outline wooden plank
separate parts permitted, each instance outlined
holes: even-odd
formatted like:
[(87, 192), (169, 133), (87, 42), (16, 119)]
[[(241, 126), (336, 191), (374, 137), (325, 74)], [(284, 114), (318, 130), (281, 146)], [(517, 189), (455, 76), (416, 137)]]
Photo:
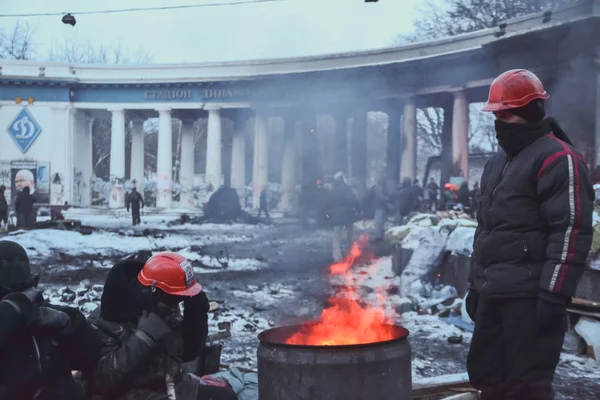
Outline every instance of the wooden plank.
[(589, 307), (599, 308), (600, 310), (600, 302), (596, 302), (585, 299), (572, 297), (572, 303), (578, 305)]
[(598, 318), (600, 318), (600, 311), (598, 312), (593, 312), (582, 310), (570, 308), (566, 308), (568, 312), (580, 315)]
[(425, 396), (433, 394), (442, 394), (448, 391), (460, 389), (470, 389), (471, 387), (467, 373), (460, 373), (427, 378), (423, 378), (413, 382), (412, 389), (412, 398)]

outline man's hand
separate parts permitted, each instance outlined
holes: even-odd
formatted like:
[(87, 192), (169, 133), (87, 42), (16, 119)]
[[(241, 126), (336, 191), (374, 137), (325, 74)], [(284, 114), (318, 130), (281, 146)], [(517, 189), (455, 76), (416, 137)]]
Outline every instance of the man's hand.
[(567, 331), (567, 314), (566, 309), (569, 299), (562, 296), (555, 295), (548, 292), (542, 291), (539, 296), (537, 307), (537, 326), (538, 334), (543, 334), (549, 332), (554, 332), (562, 330)]
[(479, 300), (479, 295), (475, 290), (471, 289), (470, 289), (466, 297), (465, 302), (465, 306), (467, 313), (473, 322), (477, 321), (476, 320), (477, 309)]

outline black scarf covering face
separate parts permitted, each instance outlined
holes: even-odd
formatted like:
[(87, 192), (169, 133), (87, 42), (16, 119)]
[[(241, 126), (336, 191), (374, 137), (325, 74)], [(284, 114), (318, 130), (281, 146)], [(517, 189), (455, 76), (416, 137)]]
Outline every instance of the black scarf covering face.
[(518, 153), (535, 141), (552, 131), (550, 124), (546, 121), (531, 122), (523, 123), (511, 123), (496, 119), (495, 122), (496, 137), (499, 145), (507, 154), (511, 158), (515, 157)]

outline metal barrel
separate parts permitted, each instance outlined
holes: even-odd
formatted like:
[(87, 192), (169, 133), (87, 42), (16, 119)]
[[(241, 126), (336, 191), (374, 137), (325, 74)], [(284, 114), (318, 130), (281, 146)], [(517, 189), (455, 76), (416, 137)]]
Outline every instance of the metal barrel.
[(285, 344), (285, 340), (300, 329), (300, 325), (270, 329), (259, 334), (258, 360), (259, 400), (410, 400), (412, 390), (411, 367), (411, 349), (407, 339), (409, 331), (397, 326), (398, 338), (388, 341), (369, 344), (342, 346), (305, 346)]

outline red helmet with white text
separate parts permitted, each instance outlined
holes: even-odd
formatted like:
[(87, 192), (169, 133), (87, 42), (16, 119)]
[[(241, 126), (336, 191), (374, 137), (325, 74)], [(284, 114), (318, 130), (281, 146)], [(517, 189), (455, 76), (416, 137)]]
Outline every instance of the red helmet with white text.
[(190, 261), (179, 254), (172, 252), (163, 252), (153, 256), (146, 261), (143, 268), (138, 275), (138, 281), (144, 286), (158, 288), (170, 295), (179, 296), (194, 296), (201, 292), (203, 288), (196, 280), (192, 265)]

